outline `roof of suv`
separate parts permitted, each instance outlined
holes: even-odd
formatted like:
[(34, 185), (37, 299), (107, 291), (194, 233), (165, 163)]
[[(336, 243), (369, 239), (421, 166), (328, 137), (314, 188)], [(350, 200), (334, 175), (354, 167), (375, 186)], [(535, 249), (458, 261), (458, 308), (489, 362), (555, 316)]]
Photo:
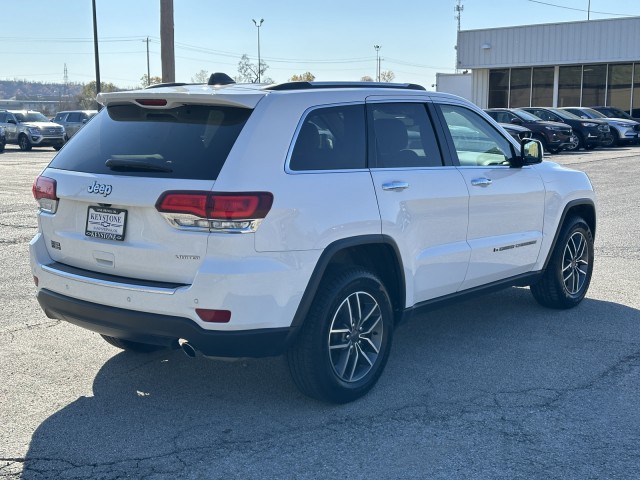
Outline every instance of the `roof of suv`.
[(156, 85), (142, 90), (102, 93), (97, 96), (98, 102), (106, 106), (134, 102), (149, 108), (170, 108), (189, 103), (212, 104), (244, 108), (254, 108), (261, 99), (268, 95), (296, 92), (342, 91), (367, 90), (372, 94), (392, 91), (401, 92), (405, 94), (426, 94), (424, 87), (413, 84), (379, 83), (375, 82), (289, 82), (280, 84), (265, 85), (261, 84), (240, 84), (234, 83), (222, 85), (194, 84), (186, 84), (178, 83), (162, 85)]

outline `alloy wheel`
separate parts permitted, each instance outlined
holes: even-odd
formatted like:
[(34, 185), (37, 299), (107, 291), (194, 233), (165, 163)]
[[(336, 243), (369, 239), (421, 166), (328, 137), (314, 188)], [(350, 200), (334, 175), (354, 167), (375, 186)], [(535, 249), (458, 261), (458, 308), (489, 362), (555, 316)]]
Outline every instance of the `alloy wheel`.
[(587, 278), (589, 265), (588, 258), (589, 250), (587, 246), (587, 240), (581, 232), (574, 232), (567, 242), (564, 251), (562, 265), (562, 276), (565, 289), (571, 295), (575, 295), (579, 293), (583, 287)]
[(358, 291), (349, 295), (338, 307), (333, 317), (330, 328), (328, 342), (331, 365), (334, 372), (340, 380), (349, 383), (356, 382), (362, 379), (372, 370), (378, 358), (383, 340), (383, 319), (380, 306), (374, 297), (363, 291)]

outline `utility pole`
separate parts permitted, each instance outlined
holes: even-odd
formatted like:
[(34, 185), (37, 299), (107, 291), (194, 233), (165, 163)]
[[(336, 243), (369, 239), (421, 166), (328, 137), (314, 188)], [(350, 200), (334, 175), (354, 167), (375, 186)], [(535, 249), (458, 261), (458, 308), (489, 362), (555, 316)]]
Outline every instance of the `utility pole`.
[(99, 57), (98, 42), (97, 29), (96, 8), (96, 4), (95, 0), (92, 0), (93, 14), (93, 22), (94, 44), (95, 65), (96, 79), (96, 94), (99, 94), (101, 89), (100, 86), (101, 83), (100, 78)]
[[(457, 37), (461, 29), (461, 14), (465, 7), (462, 4), (462, 0), (456, 0), (456, 4), (454, 7), (454, 11), (455, 13), (454, 18), (457, 22)], [(456, 39), (456, 46), (454, 47), (456, 51), (456, 60), (455, 71), (457, 74), (459, 70), (458, 63), (458, 43)]]
[(587, 20), (590, 21), (590, 7), (591, 1), (589, 0), (588, 3), (588, 15)]
[(380, 83), (380, 73), (381, 75), (380, 68), (380, 62), (379, 51), (381, 47), (380, 45), (374, 45), (374, 49), (376, 50), (376, 81)]
[(68, 74), (67, 65), (65, 62), (64, 67), (64, 87), (63, 98), (68, 98)]
[(151, 85), (150, 80), (150, 69), (149, 50), (149, 37), (147, 37), (146, 39), (146, 43), (147, 63), (147, 86), (149, 86)]
[(161, 14), (161, 27), (160, 25), (161, 47), (162, 77), (163, 83), (175, 82), (175, 64), (174, 41), (174, 27), (173, 4), (173, 0), (160, 0)]

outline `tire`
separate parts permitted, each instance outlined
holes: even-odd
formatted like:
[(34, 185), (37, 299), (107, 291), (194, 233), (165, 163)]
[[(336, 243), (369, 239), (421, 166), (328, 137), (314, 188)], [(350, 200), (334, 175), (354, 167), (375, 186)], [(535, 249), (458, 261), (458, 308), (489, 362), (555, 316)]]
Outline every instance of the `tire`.
[(574, 307), (582, 301), (589, 287), (593, 268), (594, 255), (593, 236), (588, 224), (581, 217), (571, 217), (565, 223), (541, 279), (535, 284), (531, 285), (531, 292), (538, 303), (546, 307), (558, 309), (566, 309)]
[(156, 351), (165, 348), (159, 345), (148, 344), (127, 340), (117, 338), (105, 335), (100, 335), (104, 340), (111, 345), (126, 351), (129, 351), (139, 353), (148, 353)]
[(58, 144), (60, 145), (55, 145), (53, 146), (54, 150), (59, 151), (63, 146), (63, 144)]
[(571, 144), (576, 146), (572, 148), (570, 147), (569, 146), (568, 150), (573, 151), (577, 151), (583, 148), (585, 148), (585, 141), (583, 135), (580, 133), (576, 133), (577, 140), (578, 138), (577, 144)]
[(551, 153), (551, 149), (548, 148), (548, 144), (544, 136), (540, 134), (537, 133), (532, 135), (532, 138), (536, 140), (540, 141), (543, 147), (543, 151), (550, 151)]
[(19, 137), (18, 142), (21, 151), (29, 151), (33, 148), (28, 138), (25, 134), (21, 134)]
[(609, 134), (604, 136), (602, 141), (601, 142), (600, 146), (601, 146), (606, 148), (614, 146), (615, 142), (611, 133)]
[(567, 151), (576, 151), (578, 150), (579, 142), (577, 135), (575, 136), (576, 140), (575, 142), (569, 143), (564, 145), (563, 149)]
[(353, 267), (327, 276), (322, 282), (298, 337), (287, 353), (287, 360), (292, 378), (302, 393), (316, 399), (336, 403), (346, 403), (362, 397), (375, 385), (386, 364), (391, 347), (393, 331), (393, 313), (390, 298), (384, 286), (377, 276), (365, 269)]

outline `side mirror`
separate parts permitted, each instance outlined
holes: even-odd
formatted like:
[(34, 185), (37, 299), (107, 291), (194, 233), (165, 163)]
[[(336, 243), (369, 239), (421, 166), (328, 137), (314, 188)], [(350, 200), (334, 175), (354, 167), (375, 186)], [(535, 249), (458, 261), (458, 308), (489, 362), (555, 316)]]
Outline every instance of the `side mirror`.
[(520, 126), (524, 123), (518, 118), (512, 118), (510, 122), (511, 124), (520, 125)]
[(541, 163), (543, 158), (543, 147), (540, 141), (533, 139), (523, 139), (521, 143), (520, 155), (513, 160), (512, 167), (516, 168), (520, 168), (526, 165), (531, 165)]

